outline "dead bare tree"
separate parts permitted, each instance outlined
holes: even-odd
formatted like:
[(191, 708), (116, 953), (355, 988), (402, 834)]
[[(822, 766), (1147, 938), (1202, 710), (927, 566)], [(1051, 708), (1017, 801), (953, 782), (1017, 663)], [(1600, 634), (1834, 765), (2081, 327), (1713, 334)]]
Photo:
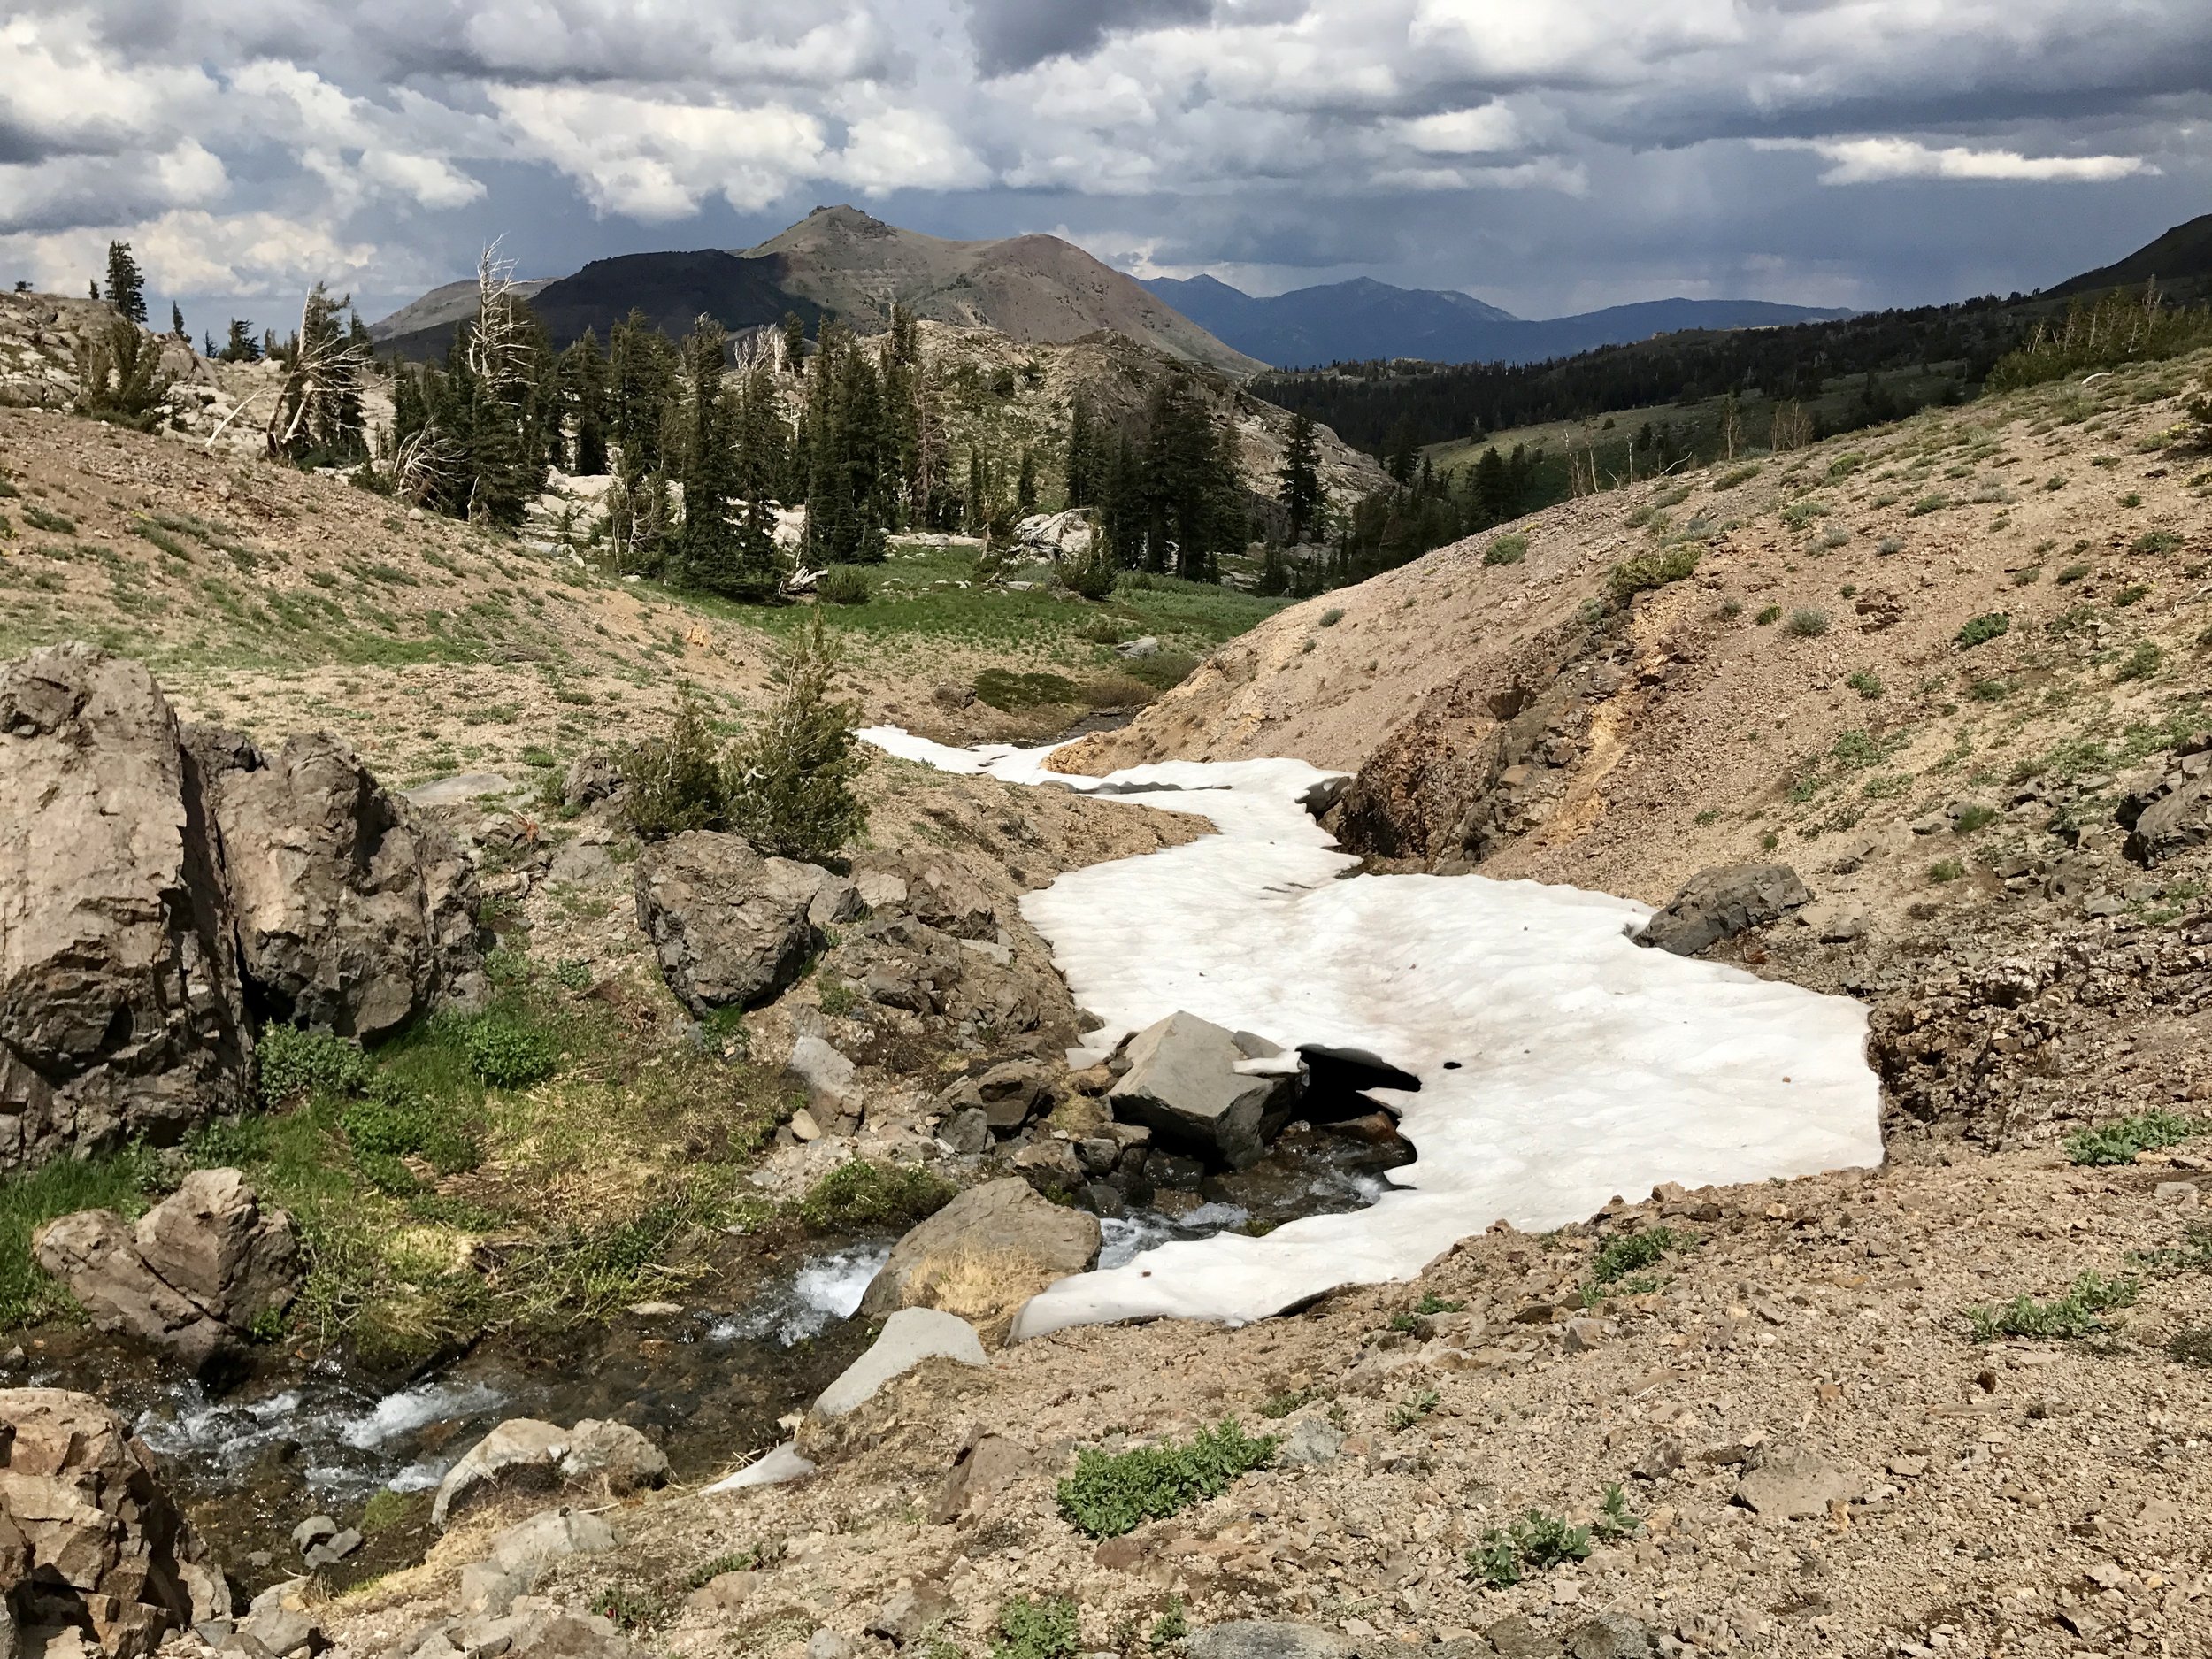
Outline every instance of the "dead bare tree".
[(478, 271), (479, 306), (466, 331), (465, 359), (472, 373), (501, 396), (524, 377), (527, 344), (527, 326), (516, 295), (515, 262), (501, 256), (502, 239), (495, 239), (480, 253)]

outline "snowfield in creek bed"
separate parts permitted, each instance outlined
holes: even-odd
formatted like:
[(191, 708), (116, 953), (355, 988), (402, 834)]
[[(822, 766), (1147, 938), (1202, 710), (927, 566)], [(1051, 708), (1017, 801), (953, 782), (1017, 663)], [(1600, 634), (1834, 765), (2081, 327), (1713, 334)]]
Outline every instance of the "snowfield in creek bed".
[(1583, 889), (1471, 876), (1381, 875), (1338, 879), (1358, 861), (1339, 851), (1298, 801), (1327, 774), (1295, 760), (1159, 763), (1094, 778), (1052, 773), (1046, 749), (949, 749), (888, 726), (859, 734), (884, 750), (951, 771), (1031, 784), (1051, 781), (1209, 818), (1221, 833), (1173, 849), (1071, 872), (1022, 901), (1079, 1003), (1105, 1020), (1079, 1063), (1179, 1009), (1289, 1046), (1315, 1043), (1364, 1048), (1421, 1078), (1423, 1089), (1393, 1098), (1417, 1161), (1388, 1172), (1392, 1188), (1368, 1210), (1294, 1220), (1259, 1240), (1234, 1233), (1159, 1245), (1122, 1265), (1062, 1279), (1028, 1302), (1016, 1322), (1017, 1339), (1073, 1325), (1151, 1316), (1249, 1322), (1341, 1285), (1409, 1279), (1457, 1240), (1502, 1219), (1528, 1231), (1586, 1219), (1617, 1194), (1637, 1199), (1668, 1180), (1695, 1187), (1880, 1164), (1878, 1085), (1863, 1056), (1867, 1017), (1859, 1003), (1634, 945), (1628, 937), (1652, 912), (1645, 904)]

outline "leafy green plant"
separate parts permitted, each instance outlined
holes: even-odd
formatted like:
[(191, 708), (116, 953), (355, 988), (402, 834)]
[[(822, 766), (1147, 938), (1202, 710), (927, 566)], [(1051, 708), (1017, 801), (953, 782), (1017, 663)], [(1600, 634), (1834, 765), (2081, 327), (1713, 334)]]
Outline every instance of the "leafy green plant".
[(318, 1093), (341, 1096), (365, 1088), (375, 1070), (357, 1046), (343, 1039), (280, 1025), (267, 1025), (256, 1044), (257, 1090), (265, 1106), (280, 1106)]
[(1034, 1600), (1025, 1594), (1003, 1602), (997, 1619), (997, 1635), (991, 1647), (991, 1659), (1071, 1659), (1080, 1648), (1079, 1612), (1076, 1603), (1067, 1597), (1046, 1597)]
[(1148, 1636), (1149, 1645), (1156, 1648), (1164, 1647), (1186, 1638), (1189, 1632), (1184, 1600), (1180, 1595), (1171, 1596), (1167, 1608), (1154, 1624)]
[(1387, 1417), (1388, 1426), (1394, 1431), (1402, 1431), (1410, 1427), (1434, 1411), (1441, 1402), (1439, 1390), (1429, 1388), (1420, 1391), (1393, 1407)]
[(1663, 1226), (1616, 1236), (1606, 1240), (1593, 1256), (1588, 1282), (1598, 1287), (1611, 1286), (1658, 1263), (1671, 1252), (1695, 1247), (1700, 1241), (1695, 1234)]
[(813, 1233), (841, 1233), (872, 1227), (910, 1227), (941, 1209), (954, 1196), (954, 1187), (933, 1171), (913, 1165), (880, 1164), (856, 1158), (817, 1179), (793, 1208), (801, 1223)]
[(1781, 607), (1778, 604), (1769, 604), (1762, 609), (1755, 617), (1755, 625), (1761, 626), (1770, 626), (1779, 619), (1783, 614)]
[(1970, 803), (1962, 808), (1954, 822), (1954, 833), (1962, 835), (1973, 833), (1994, 820), (1998, 815), (1995, 808), (1981, 803)]
[(474, 1018), (467, 1025), (464, 1040), (470, 1065), (478, 1078), (492, 1087), (509, 1089), (526, 1088), (552, 1075), (558, 1064), (558, 1053), (551, 1039), (545, 1033), (511, 1013), (495, 1010)]
[(2088, 1271), (2080, 1275), (2064, 1296), (2043, 1302), (2024, 1294), (2001, 1306), (1975, 1306), (1963, 1310), (1976, 1343), (1986, 1343), (2002, 1337), (2037, 1339), (2079, 1340), (2107, 1329), (2098, 1315), (2132, 1304), (2140, 1287), (2133, 1278), (2109, 1279)]
[(865, 570), (851, 565), (834, 565), (826, 570), (816, 584), (815, 595), (820, 603), (849, 606), (865, 605), (873, 597), (873, 587)]
[(1529, 546), (1528, 538), (1524, 534), (1515, 533), (1499, 535), (1492, 540), (1485, 549), (1481, 560), (1486, 566), (1499, 566), (1513, 565), (1525, 558)]
[(2144, 640), (2138, 642), (2116, 672), (2116, 679), (2121, 682), (2149, 679), (2155, 675), (2164, 661), (2163, 649), (2154, 641)]
[(755, 1571), (761, 1563), (761, 1552), (756, 1548), (722, 1554), (695, 1567), (686, 1577), (687, 1590), (698, 1590), (724, 1573)]
[(1271, 1463), (1281, 1437), (1248, 1435), (1233, 1418), (1225, 1418), (1217, 1426), (1201, 1429), (1187, 1444), (1167, 1441), (1113, 1455), (1093, 1448), (1079, 1453), (1075, 1471), (1059, 1482), (1055, 1494), (1060, 1512), (1079, 1531), (1096, 1540), (1124, 1535), (1146, 1521), (1164, 1518), (1225, 1491), (1240, 1476)]
[(2010, 628), (2010, 618), (2008, 613), (1997, 612), (1980, 615), (1970, 619), (1960, 628), (1955, 637), (1955, 644), (1962, 649), (1971, 649), (2006, 634)]
[(1824, 635), (1830, 630), (1831, 619), (1826, 611), (1808, 607), (1793, 610), (1787, 624), (1788, 631), (1796, 637), (1811, 638)]
[(1591, 1524), (1593, 1534), (1601, 1542), (1617, 1542), (1634, 1536), (1642, 1530), (1643, 1521), (1629, 1511), (1624, 1486), (1617, 1483), (1607, 1486), (1602, 1499), (1600, 1514)]
[(2072, 1164), (2085, 1166), (2117, 1165), (2132, 1163), (2139, 1153), (2162, 1148), (2212, 1131), (2212, 1121), (2176, 1114), (2158, 1108), (2070, 1133), (2063, 1145)]
[(1495, 1589), (1517, 1585), (1528, 1572), (1548, 1570), (1568, 1562), (1586, 1559), (1592, 1551), (1591, 1530), (1532, 1508), (1507, 1527), (1488, 1529), (1467, 1556), (1472, 1577)]
[(2070, 586), (2082, 580), (2092, 573), (2093, 567), (2089, 564), (2077, 563), (2063, 567), (2055, 577), (2055, 584), (2061, 586)]
[(1929, 876), (1931, 881), (1939, 885), (1947, 884), (1962, 877), (1965, 872), (1964, 864), (1956, 859), (1938, 860), (1930, 866)]
[(651, 1589), (626, 1583), (605, 1586), (591, 1599), (591, 1610), (628, 1633), (664, 1624), (673, 1610), (667, 1600)]
[(2183, 539), (2178, 534), (2170, 531), (2158, 530), (2146, 533), (2136, 539), (2131, 547), (2131, 551), (2139, 554), (2161, 554), (2177, 550), (2184, 545)]
[(1877, 700), (1884, 695), (1886, 688), (1878, 675), (1870, 670), (1855, 670), (1846, 678), (1846, 685), (1867, 700)]

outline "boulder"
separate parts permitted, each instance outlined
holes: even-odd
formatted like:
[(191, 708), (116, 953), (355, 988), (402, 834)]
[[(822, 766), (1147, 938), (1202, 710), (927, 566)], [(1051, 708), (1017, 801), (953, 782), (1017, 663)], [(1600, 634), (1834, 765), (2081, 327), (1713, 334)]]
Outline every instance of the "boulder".
[(1848, 1501), (1858, 1494), (1859, 1483), (1806, 1448), (1786, 1445), (1770, 1445), (1760, 1449), (1757, 1466), (1740, 1479), (1735, 1500), (1769, 1522), (1824, 1517), (1832, 1502)]
[(950, 1597), (934, 1585), (926, 1583), (896, 1588), (866, 1625), (864, 1633), (888, 1640), (901, 1647), (926, 1639), (952, 1618), (956, 1609)]
[(1190, 1659), (1348, 1659), (1353, 1647), (1342, 1635), (1322, 1626), (1286, 1622), (1252, 1620), (1220, 1624), (1194, 1632), (1187, 1641)]
[(1135, 1034), (1125, 1050), (1129, 1067), (1107, 1096), (1118, 1118), (1148, 1126), (1161, 1143), (1235, 1169), (1256, 1162), (1263, 1152), (1263, 1126), (1279, 1090), (1297, 1086), (1294, 1076), (1250, 1075), (1239, 1069), (1249, 1060), (1231, 1032), (1186, 1012), (1178, 1012)]
[(1074, 507), (1056, 513), (1032, 515), (1018, 521), (1014, 528), (1014, 546), (1016, 552), (1032, 558), (1058, 562), (1087, 558), (1094, 542), (1094, 529), (1087, 510)]
[(325, 734), (295, 734), (271, 756), (234, 734), (192, 727), (184, 741), (201, 769), (210, 823), (217, 833), (242, 968), (258, 1003), (278, 1020), (342, 1036), (373, 1037), (443, 1005), (475, 1006), (486, 991), (475, 918), (478, 898), (473, 867), (456, 841), (380, 786), (352, 752)]
[(529, 1597), (518, 1600), (512, 1611), (502, 1617), (472, 1618), (457, 1626), (446, 1640), (447, 1649), (457, 1654), (480, 1655), (511, 1655), (519, 1659), (636, 1659), (640, 1651), (610, 1620), (596, 1615), (572, 1610), (549, 1598)]
[(1031, 1471), (1036, 1461), (1034, 1454), (1018, 1441), (1000, 1434), (980, 1433), (973, 1435), (931, 1502), (928, 1515), (933, 1525), (948, 1525), (977, 1509), (987, 1506), (999, 1494)]
[(970, 1187), (900, 1239), (863, 1296), (859, 1313), (878, 1319), (903, 1308), (933, 1308), (960, 1315), (991, 1330), (1001, 1325), (1032, 1295), (1059, 1279), (1088, 1270), (1097, 1259), (1102, 1236), (1095, 1217), (1052, 1203), (1036, 1194), (1025, 1179), (1009, 1178)]
[(1810, 902), (1812, 895), (1790, 865), (1778, 864), (1750, 863), (1708, 868), (1693, 876), (1667, 907), (1655, 914), (1635, 937), (1635, 942), (1686, 956), (1696, 955), (1715, 944), (1769, 923)]
[(81, 644), (46, 648), (0, 667), (0, 1170), (111, 1148), (131, 1140), (171, 1143), (207, 1114), (242, 1109), (250, 1101), (251, 1033), (198, 771), (187, 761), (174, 714), (144, 668)]
[(2177, 762), (2152, 788), (2131, 795), (2122, 803), (2121, 815), (2131, 829), (2124, 848), (2125, 856), (2140, 864), (2151, 865), (2212, 840), (2212, 772), (2199, 768), (2193, 776)]
[(565, 806), (573, 812), (614, 795), (625, 781), (618, 764), (611, 757), (603, 754), (580, 757), (572, 762), (565, 775), (563, 796)]
[(851, 884), (817, 865), (760, 855), (741, 835), (690, 830), (648, 848), (636, 861), (634, 882), (638, 921), (656, 948), (664, 975), (673, 993), (700, 1018), (718, 1007), (750, 1008), (772, 998), (795, 979), (826, 926), (857, 913), (859, 900)]
[(344, 1035), (374, 1034), (446, 1002), (472, 1003), (483, 991), (472, 872), (457, 844), (379, 785), (349, 753), (327, 737), (295, 737), (272, 759), (242, 737), (181, 726), (144, 668), (82, 644), (47, 648), (0, 667), (0, 1171), (134, 1141), (170, 1144), (206, 1117), (250, 1104), (255, 1016)]
[(624, 1424), (586, 1418), (567, 1430), (537, 1419), (514, 1418), (501, 1423), (461, 1456), (442, 1480), (433, 1501), (432, 1522), (442, 1528), (469, 1509), (520, 1492), (582, 1491), (595, 1495), (619, 1495), (664, 1482), (669, 1470), (665, 1456), (645, 1435)]
[(200, 1542), (157, 1479), (151, 1455), (105, 1405), (88, 1395), (56, 1389), (0, 1390), (0, 1566), (5, 1567), (6, 1610), (19, 1624), (85, 1627), (110, 1659), (144, 1659), (171, 1633), (202, 1620), (229, 1617), (228, 1592), (221, 1574), (206, 1561)]
[(964, 1364), (984, 1368), (988, 1363), (974, 1327), (957, 1316), (927, 1308), (909, 1307), (890, 1314), (875, 1342), (823, 1392), (811, 1408), (817, 1417), (833, 1418), (846, 1415), (873, 1397), (886, 1384), (928, 1359), (941, 1357)]
[(197, 1369), (242, 1343), (258, 1320), (289, 1305), (303, 1274), (293, 1223), (287, 1211), (259, 1210), (255, 1193), (238, 1170), (194, 1171), (173, 1194), (129, 1227), (111, 1210), (82, 1210), (45, 1224), (33, 1234), (33, 1254), (42, 1269), (65, 1284), (103, 1331), (126, 1333), (174, 1353)]

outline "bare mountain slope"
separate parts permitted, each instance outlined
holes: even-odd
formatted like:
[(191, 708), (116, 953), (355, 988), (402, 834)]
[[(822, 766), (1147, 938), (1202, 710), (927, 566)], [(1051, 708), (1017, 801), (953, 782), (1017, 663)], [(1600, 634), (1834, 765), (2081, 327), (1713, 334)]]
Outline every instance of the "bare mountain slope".
[(1126, 334), (1176, 358), (1209, 365), (1241, 379), (1265, 366), (1227, 346), (1136, 282), (1058, 237), (1034, 234), (995, 241), (949, 241), (894, 227), (849, 206), (820, 207), (787, 231), (746, 251), (746, 257), (774, 257), (782, 262), (785, 288), (870, 331), (885, 327), (894, 302), (927, 319), (962, 326), (992, 327), (1021, 342), (1064, 343), (1102, 328)]

